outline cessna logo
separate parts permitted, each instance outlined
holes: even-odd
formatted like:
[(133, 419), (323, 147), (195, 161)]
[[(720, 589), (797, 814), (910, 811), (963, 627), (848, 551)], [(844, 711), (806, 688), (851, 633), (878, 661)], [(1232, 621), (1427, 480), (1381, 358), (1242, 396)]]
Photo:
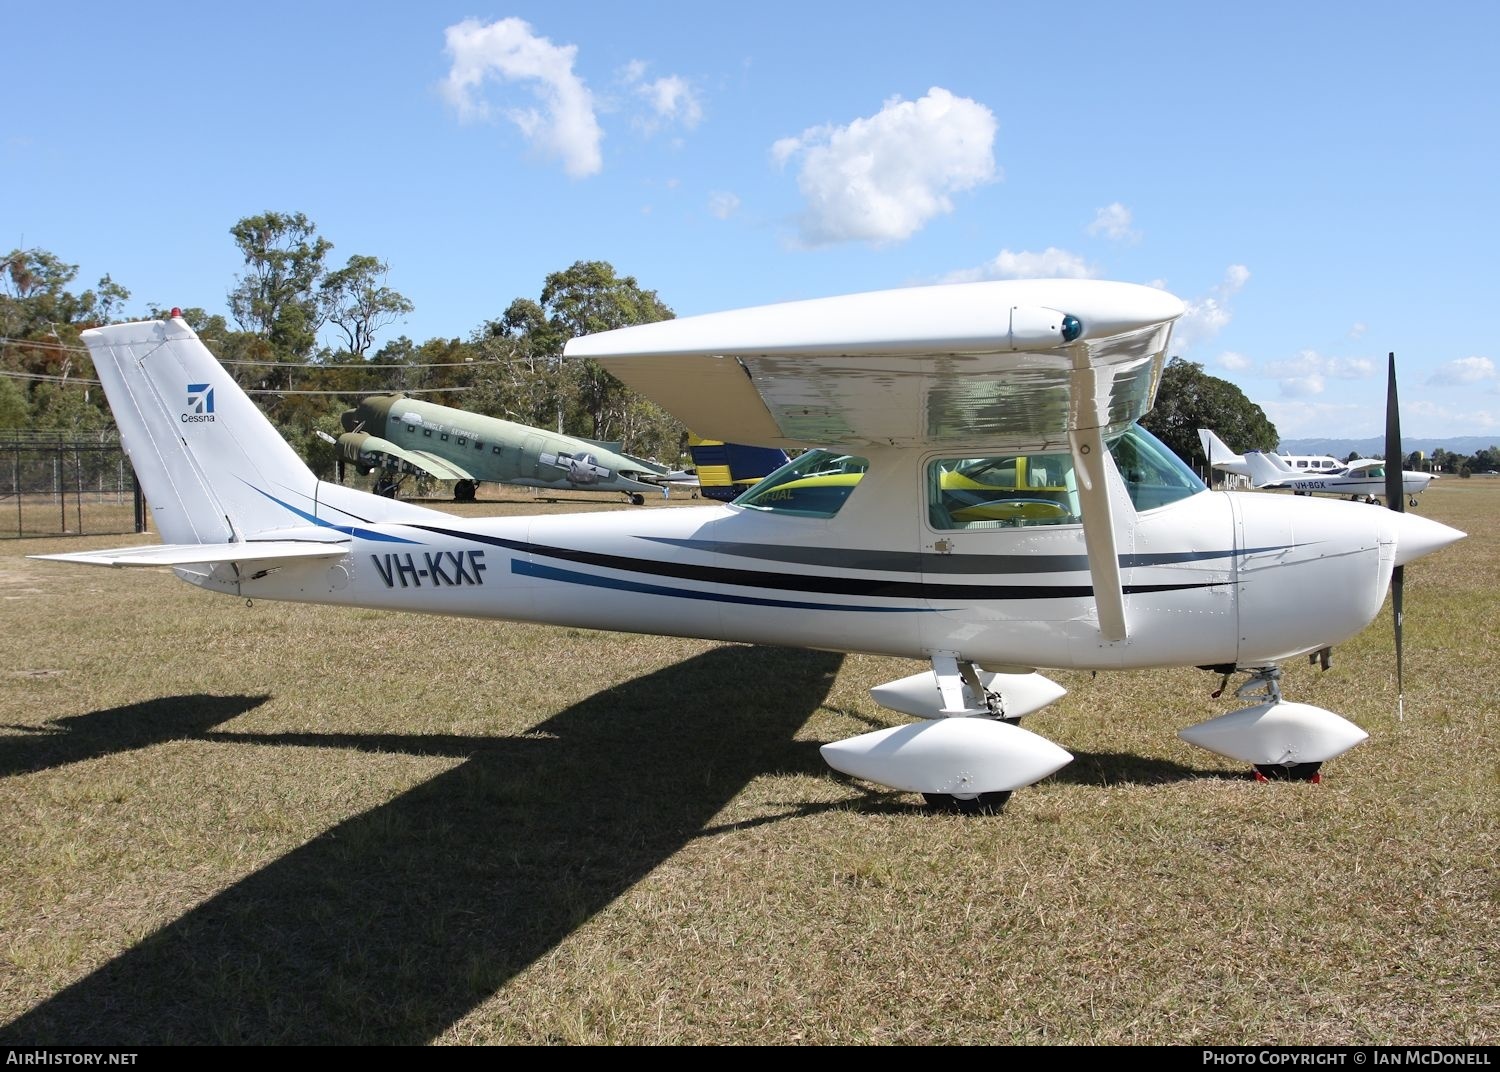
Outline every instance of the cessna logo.
[(214, 388), (208, 384), (187, 384), (187, 402), (189, 411), (181, 414), (182, 423), (195, 423), (214, 422)]

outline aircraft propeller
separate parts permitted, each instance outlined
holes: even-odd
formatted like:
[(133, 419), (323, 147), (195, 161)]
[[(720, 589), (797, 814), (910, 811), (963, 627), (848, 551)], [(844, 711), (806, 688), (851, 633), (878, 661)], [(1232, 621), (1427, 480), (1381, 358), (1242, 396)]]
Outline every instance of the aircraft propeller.
[[(1387, 506), (1398, 512), (1404, 512), (1405, 500), (1403, 481), (1403, 467), (1394, 353), (1389, 352), (1385, 439), (1385, 470)], [(1403, 648), (1402, 641), (1404, 566), (1398, 564), (1393, 568), (1391, 586), (1398, 699), (1398, 720), (1403, 718), (1402, 665)]]

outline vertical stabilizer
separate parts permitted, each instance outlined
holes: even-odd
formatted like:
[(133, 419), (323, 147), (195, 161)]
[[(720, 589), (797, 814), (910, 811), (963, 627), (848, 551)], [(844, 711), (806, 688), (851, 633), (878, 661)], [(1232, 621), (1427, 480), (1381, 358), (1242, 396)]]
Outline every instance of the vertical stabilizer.
[(704, 497), (729, 502), (787, 462), (788, 458), (784, 451), (774, 448), (750, 446), (703, 439), (689, 434), (689, 448), (697, 474), (700, 492)]
[(285, 502), (315, 510), (318, 480), (180, 317), (164, 321), (143, 321), (92, 329), (82, 333), (111, 405), (124, 447), (131, 459), (163, 541), (174, 544), (233, 542), (300, 522)]
[(1211, 429), (1199, 428), (1198, 435), (1205, 455), (1211, 468), (1242, 476), (1250, 476), (1250, 471), (1246, 457), (1235, 453)]

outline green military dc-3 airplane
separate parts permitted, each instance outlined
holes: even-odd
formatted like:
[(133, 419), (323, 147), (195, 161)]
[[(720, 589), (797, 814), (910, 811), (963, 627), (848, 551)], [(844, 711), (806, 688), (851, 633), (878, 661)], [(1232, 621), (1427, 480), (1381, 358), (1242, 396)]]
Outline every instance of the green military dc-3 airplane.
[(400, 394), (369, 396), (340, 417), (345, 432), (336, 438), (320, 432), (336, 448), (340, 460), (355, 466), (362, 475), (378, 472), (376, 490), (391, 497), (403, 476), (423, 473), (439, 480), (455, 482), (455, 500), (472, 500), (480, 482), (493, 482), (561, 492), (599, 492), (623, 494), (634, 504), (643, 505), (647, 491), (669, 495), (671, 483), (695, 483), (691, 470), (677, 470), (620, 452), (620, 443), (595, 442), (489, 416), (421, 401)]

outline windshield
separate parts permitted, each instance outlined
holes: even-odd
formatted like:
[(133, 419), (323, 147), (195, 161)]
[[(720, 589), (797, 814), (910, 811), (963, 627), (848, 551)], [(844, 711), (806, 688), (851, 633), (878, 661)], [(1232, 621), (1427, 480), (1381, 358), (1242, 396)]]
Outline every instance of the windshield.
[(1133, 425), (1108, 445), (1132, 501), (1138, 511), (1144, 511), (1172, 503), (1205, 490), (1205, 485), (1177, 455), (1149, 431), (1137, 425)]

